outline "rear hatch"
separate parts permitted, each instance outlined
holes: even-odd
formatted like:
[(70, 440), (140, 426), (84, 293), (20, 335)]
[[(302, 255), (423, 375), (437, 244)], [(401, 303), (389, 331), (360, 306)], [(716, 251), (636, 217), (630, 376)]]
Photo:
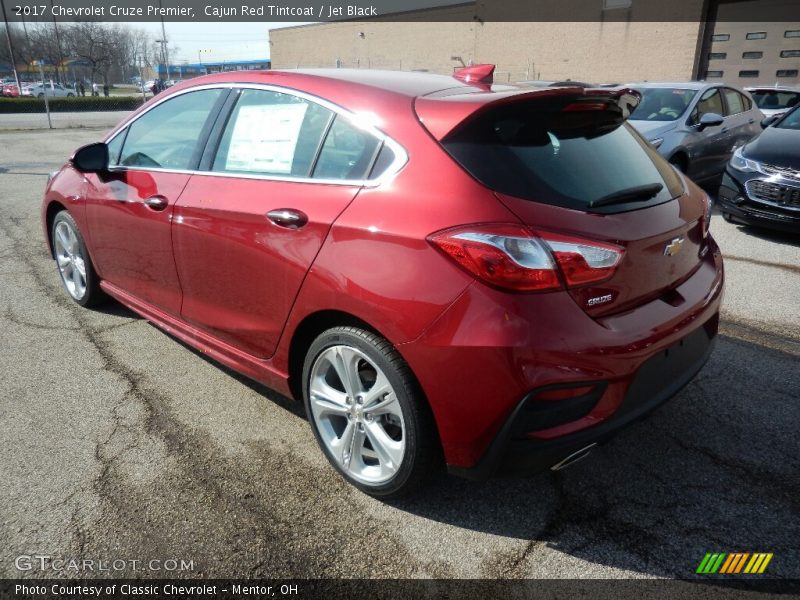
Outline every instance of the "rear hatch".
[(420, 120), (439, 141), (443, 148), (472, 176), (495, 193), (496, 197), (529, 228), (542, 233), (551, 232), (622, 247), (622, 258), (606, 280), (567, 287), (576, 302), (593, 317), (622, 311), (659, 297), (671, 302), (681, 302), (669, 292), (699, 267), (707, 232), (707, 198), (697, 188), (685, 185), (682, 178), (625, 120), (638, 100), (621, 91), (563, 88), (529, 92), (451, 95), (417, 98), (416, 109)]

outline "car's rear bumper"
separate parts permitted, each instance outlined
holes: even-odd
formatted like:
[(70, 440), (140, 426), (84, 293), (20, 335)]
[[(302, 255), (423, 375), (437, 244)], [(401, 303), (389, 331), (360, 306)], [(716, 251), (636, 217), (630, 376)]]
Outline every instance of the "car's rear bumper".
[(621, 405), (611, 417), (592, 427), (561, 437), (543, 440), (525, 434), (530, 419), (531, 405), (535, 404), (536, 391), (527, 394), (517, 406), (485, 454), (476, 465), (467, 468), (448, 466), (451, 473), (470, 479), (485, 479), (494, 475), (528, 475), (561, 464), (573, 457), (581, 456), (580, 451), (609, 440), (622, 429), (634, 422), (642, 419), (681, 390), (701, 370), (713, 350), (719, 317), (715, 316), (675, 344), (657, 353), (641, 365), (629, 386)]
[[(745, 185), (747, 181), (765, 177), (756, 173), (751, 175), (745, 174), (735, 175), (727, 171), (723, 176), (718, 196), (718, 201), (720, 210), (730, 215), (734, 221), (749, 225), (768, 227), (774, 229), (792, 232), (800, 232), (800, 209), (768, 203), (753, 197), (749, 194)], [(800, 184), (792, 184), (799, 188)]]
[[(697, 373), (711, 352), (723, 290), (722, 257), (714, 241), (693, 275), (662, 297), (620, 314), (592, 319), (564, 292), (533, 295), (504, 294), (475, 282), (419, 339), (398, 346), (425, 390), (436, 420), (449, 470), (465, 476), (483, 478), (502, 471), (535, 470), (551, 466), (585, 445), (603, 440), (671, 397)], [(553, 390), (574, 389), (561, 395)]]

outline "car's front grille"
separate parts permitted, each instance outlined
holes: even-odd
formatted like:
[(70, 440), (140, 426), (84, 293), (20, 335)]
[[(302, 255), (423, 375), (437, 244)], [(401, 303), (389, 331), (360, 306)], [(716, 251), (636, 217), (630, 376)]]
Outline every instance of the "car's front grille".
[(762, 164), (761, 169), (766, 173), (770, 175), (777, 175), (786, 178), (800, 181), (800, 171), (786, 167), (782, 167), (766, 164)]
[(774, 182), (761, 180), (751, 180), (746, 183), (746, 188), (749, 196), (755, 200), (759, 200), (782, 207), (794, 209), (800, 209), (800, 187), (796, 187)]

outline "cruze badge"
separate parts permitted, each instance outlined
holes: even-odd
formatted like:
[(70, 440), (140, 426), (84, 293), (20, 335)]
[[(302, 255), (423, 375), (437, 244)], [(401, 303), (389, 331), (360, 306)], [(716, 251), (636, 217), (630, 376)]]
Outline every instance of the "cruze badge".
[(682, 249), (682, 245), (684, 241), (684, 237), (680, 237), (674, 239), (667, 243), (664, 249), (663, 256), (673, 256), (677, 254)]
[(586, 301), (587, 306), (594, 306), (600, 304), (606, 303), (612, 301), (613, 295), (609, 293), (601, 296), (590, 298)]

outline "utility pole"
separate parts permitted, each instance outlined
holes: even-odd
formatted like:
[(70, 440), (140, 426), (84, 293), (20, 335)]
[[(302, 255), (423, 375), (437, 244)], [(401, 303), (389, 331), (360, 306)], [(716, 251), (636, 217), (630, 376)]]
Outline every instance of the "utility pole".
[[(50, 0), (51, 12), (53, 19), (54, 31), (58, 49), (59, 65), (62, 70), (62, 75), (63, 81), (62, 83), (66, 85), (67, 81), (67, 76), (66, 67), (62, 63), (64, 62), (64, 58), (61, 45), (59, 32), (55, 15), (53, 8), (53, 0)], [(58, 66), (55, 71), (58, 72)]]
[[(43, 65), (44, 61), (39, 59), (38, 64), (40, 71), (43, 93), (49, 128), (53, 129), (50, 112), (48, 99), (47, 98), (47, 90), (45, 84), (44, 72)], [(52, 87), (52, 79), (51, 81), (51, 89)]]
[(18, 74), (16, 67), (16, 62), (10, 35), (10, 29), (4, 4), (4, 0), (0, 0), (0, 5), (2, 8), (3, 17), (5, 25), (7, 40), (12, 67), (17, 87), (18, 93), (21, 94), (21, 87)]
[[(169, 66), (168, 42), (166, 36), (164, 20), (163, 13), (162, 9), (161, 14), (162, 44), (162, 53), (164, 58), (166, 70), (166, 75), (167, 79), (170, 79)], [(163, 9), (162, 4), (162, 0), (159, 0), (159, 7)]]

